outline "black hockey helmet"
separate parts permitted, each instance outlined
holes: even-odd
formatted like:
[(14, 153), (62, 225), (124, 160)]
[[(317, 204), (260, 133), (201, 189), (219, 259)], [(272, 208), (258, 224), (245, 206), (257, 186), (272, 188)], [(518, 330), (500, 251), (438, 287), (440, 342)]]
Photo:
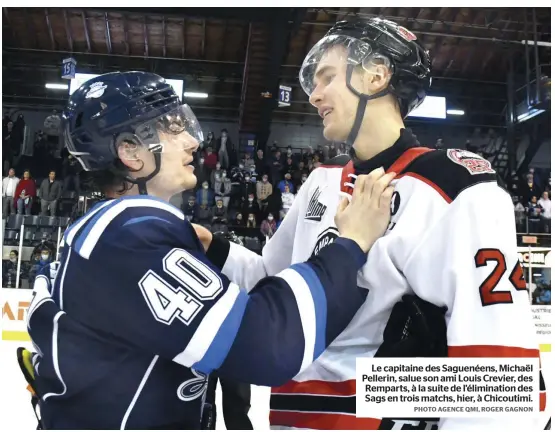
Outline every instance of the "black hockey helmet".
[[(160, 170), (160, 152), (182, 150), (195, 146), (203, 140), (203, 134), (197, 119), (189, 106), (181, 103), (179, 97), (171, 86), (161, 77), (151, 72), (117, 72), (100, 75), (86, 82), (70, 96), (67, 106), (62, 115), (62, 129), (67, 149), (80, 163), (86, 171), (95, 171), (114, 169), (114, 163), (118, 158), (117, 146), (124, 141), (144, 146), (155, 155), (156, 169), (146, 177), (137, 179), (127, 176), (125, 180), (139, 185), (140, 193), (146, 193), (146, 182), (155, 176)], [(179, 146), (167, 145), (172, 140), (179, 141)]]
[[(347, 144), (352, 144), (356, 138), (362, 121), (367, 101), (391, 94), (397, 98), (403, 119), (423, 102), (431, 84), (431, 62), (429, 54), (419, 42), (413, 33), (391, 21), (379, 18), (374, 18), (366, 20), (344, 21), (336, 23), (320, 41), (312, 48), (303, 61), (299, 75), (300, 84), (307, 95), (311, 95), (314, 88), (314, 76), (325, 53), (332, 47), (341, 46), (346, 49), (347, 77), (347, 87), (360, 98), (355, 123), (347, 140)], [(377, 62), (387, 65), (392, 74), (388, 88), (373, 95), (363, 94), (352, 87), (351, 79), (354, 68), (360, 66), (366, 69)]]

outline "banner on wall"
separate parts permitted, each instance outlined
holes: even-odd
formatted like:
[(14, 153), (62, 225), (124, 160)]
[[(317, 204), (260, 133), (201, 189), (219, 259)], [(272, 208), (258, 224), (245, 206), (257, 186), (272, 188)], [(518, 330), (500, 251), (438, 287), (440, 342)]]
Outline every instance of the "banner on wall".
[(1, 293), (0, 300), (2, 304), (2, 340), (21, 341), (30, 341), (26, 325), (27, 313), (32, 297), (32, 290), (26, 289), (14, 289), (2, 288)]

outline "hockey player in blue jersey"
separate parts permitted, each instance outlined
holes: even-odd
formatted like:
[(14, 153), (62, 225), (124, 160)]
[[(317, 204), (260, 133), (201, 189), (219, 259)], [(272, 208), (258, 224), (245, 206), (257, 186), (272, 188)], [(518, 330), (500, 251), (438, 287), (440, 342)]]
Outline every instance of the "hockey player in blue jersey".
[(139, 72), (104, 74), (86, 82), (71, 96), (62, 121), (66, 146), (109, 199), (97, 204), (65, 231), (62, 256), (55, 279), (41, 274), (34, 285), (34, 297), (28, 313), (28, 329), (37, 352), (30, 358), (44, 429), (200, 429), (207, 374), (216, 369), (221, 377), (266, 386), (283, 384), (311, 364), (348, 324), (365, 298), (356, 285), (357, 271), (364, 264), (368, 250), (387, 227), (392, 189), (388, 186), (393, 176), (378, 171), (357, 180), (352, 202), (342, 202), (336, 219), (341, 238), (304, 263), (290, 267), (274, 277), (263, 279), (249, 293), (231, 282), (206, 258), (200, 241), (181, 211), (167, 203), (173, 194), (195, 187), (196, 180), (191, 163), (202, 134), (198, 121), (188, 106), (181, 104), (172, 87), (157, 75)]

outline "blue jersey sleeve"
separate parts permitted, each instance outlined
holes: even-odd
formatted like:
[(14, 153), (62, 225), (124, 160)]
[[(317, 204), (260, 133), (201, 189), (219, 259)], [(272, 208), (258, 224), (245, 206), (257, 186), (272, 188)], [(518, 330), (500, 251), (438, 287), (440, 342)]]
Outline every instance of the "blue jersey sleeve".
[(354, 242), (341, 238), (306, 263), (294, 265), (276, 276), (263, 279), (249, 294), (228, 280), (206, 257), (194, 230), (178, 210), (171, 211), (160, 203), (147, 206), (138, 205), (139, 197), (135, 202), (129, 199), (117, 201), (100, 209), (80, 227), (72, 227), (65, 236), (69, 249), (60, 269), (62, 277), (57, 278), (53, 294), (65, 312), (76, 317), (83, 325), (115, 336), (123, 344), (148, 351), (204, 373), (219, 369), (221, 375), (259, 385), (278, 385), (292, 378), (313, 362), (348, 324), (364, 300), (363, 292), (356, 287), (356, 276), (366, 257)]

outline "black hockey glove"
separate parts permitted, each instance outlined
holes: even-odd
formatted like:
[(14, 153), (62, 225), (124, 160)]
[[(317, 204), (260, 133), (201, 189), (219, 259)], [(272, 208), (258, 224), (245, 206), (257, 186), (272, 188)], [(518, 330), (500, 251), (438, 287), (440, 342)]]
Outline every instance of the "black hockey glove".
[(425, 301), (414, 295), (406, 295), (394, 306), (383, 335), (384, 341), (376, 353), (375, 357), (447, 357), (447, 332), (445, 318), (446, 308), (437, 306)]

